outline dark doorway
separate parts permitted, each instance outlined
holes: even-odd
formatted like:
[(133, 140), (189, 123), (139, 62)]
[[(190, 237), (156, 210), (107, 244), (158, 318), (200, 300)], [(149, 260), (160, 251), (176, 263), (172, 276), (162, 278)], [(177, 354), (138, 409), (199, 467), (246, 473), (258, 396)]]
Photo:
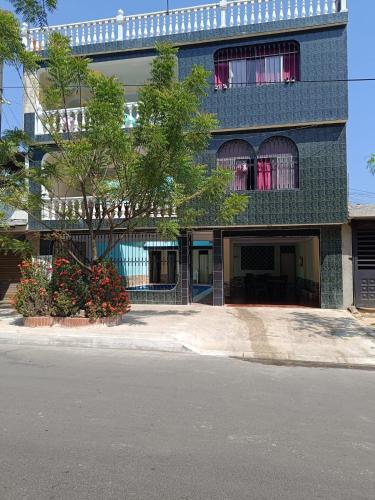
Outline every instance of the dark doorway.
[(250, 237), (228, 238), (224, 239), (224, 279), (225, 301), (228, 304), (257, 305), (290, 305), (319, 306), (320, 296), (320, 266), (319, 243), (318, 237), (290, 237), (286, 236), (277, 238), (254, 238)]
[(177, 255), (176, 251), (168, 251), (167, 258), (167, 280), (169, 284), (173, 284), (176, 283), (177, 269)]
[(151, 252), (150, 265), (150, 282), (156, 284), (160, 283), (161, 281), (161, 252), (159, 251), (153, 251)]

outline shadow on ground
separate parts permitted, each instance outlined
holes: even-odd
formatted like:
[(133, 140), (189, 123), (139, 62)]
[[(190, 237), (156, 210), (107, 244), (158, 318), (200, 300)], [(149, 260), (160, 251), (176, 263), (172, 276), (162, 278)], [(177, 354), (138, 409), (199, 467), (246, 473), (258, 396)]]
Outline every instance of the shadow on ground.
[(314, 314), (307, 312), (297, 311), (292, 314), (293, 327), (304, 332), (304, 334), (312, 337), (317, 335), (326, 338), (348, 338), (359, 337), (369, 335), (369, 333), (366, 328), (362, 327), (355, 319), (348, 316), (339, 317), (325, 316), (314, 313)]

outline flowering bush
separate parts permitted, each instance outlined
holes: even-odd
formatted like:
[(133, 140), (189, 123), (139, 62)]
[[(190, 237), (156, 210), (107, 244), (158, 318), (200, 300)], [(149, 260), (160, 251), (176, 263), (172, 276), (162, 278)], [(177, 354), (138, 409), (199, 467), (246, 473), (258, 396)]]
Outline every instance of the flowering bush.
[(114, 264), (110, 262), (101, 263), (94, 266), (91, 273), (86, 273), (76, 264), (64, 258), (59, 258), (54, 261), (52, 271), (52, 277), (49, 279), (49, 271), (44, 264), (25, 260), (20, 266), (21, 272), (21, 280), (14, 299), (14, 305), (17, 311), (25, 317), (54, 315), (52, 316), (65, 317), (75, 316), (81, 309), (85, 310), (86, 316), (93, 319), (122, 315), (129, 311), (130, 307), (128, 295), (123, 285), (120, 277)]
[(64, 258), (57, 258), (53, 265), (53, 271), (51, 283), (52, 293), (52, 311), (54, 316), (67, 317), (76, 315), (80, 309), (84, 309), (87, 296), (87, 280), (81, 268), (76, 264)]
[(112, 262), (105, 262), (95, 265), (89, 278), (88, 293), (88, 298), (85, 305), (86, 315), (91, 318), (110, 317), (124, 314), (129, 311), (130, 307), (129, 297), (122, 283), (121, 279), (115, 266)]
[(44, 263), (34, 262), (30, 260), (26, 260), (19, 265), (21, 273), (21, 279), (16, 292), (13, 303), (16, 310), (25, 317), (48, 316), (51, 310), (50, 287), (48, 271)]

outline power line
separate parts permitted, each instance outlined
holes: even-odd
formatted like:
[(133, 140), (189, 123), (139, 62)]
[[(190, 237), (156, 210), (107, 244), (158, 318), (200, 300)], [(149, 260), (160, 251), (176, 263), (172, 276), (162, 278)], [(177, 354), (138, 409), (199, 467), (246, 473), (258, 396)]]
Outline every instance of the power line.
[[(375, 77), (371, 77), (367, 78), (360, 78), (338, 79), (314, 80), (301, 80), (293, 81), (271, 82), (257, 83), (259, 82), (235, 82), (230, 88), (234, 87), (234, 88), (243, 86), (244, 87), (255, 85), (255, 86), (268, 85), (293, 85), (303, 83), (352, 83), (371, 82), (375, 82)], [(21, 85), (19, 86), (3, 86), (2, 89), (33, 89), (36, 87), (25, 87)], [(120, 85), (124, 87), (144, 87), (148, 85), (144, 83), (138, 84), (131, 84), (121, 83)], [(88, 88), (84, 85), (71, 85), (73, 86), (68, 86), (68, 88)], [(214, 83), (209, 83), (207, 84), (211, 86), (218, 87)], [(225, 90), (224, 88), (219, 90)]]

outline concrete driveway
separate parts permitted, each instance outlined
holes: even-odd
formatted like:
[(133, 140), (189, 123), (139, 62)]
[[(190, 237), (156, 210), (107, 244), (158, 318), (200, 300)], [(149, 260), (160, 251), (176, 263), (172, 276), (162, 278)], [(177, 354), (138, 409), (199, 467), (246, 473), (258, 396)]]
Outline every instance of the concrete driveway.
[(360, 323), (348, 311), (301, 308), (267, 307), (229, 307), (217, 308), (201, 305), (187, 306), (134, 305), (131, 312), (125, 317), (123, 324), (115, 327), (94, 327), (83, 330), (63, 329), (59, 327), (35, 329), (28, 329), (21, 326), (19, 318), (6, 307), (0, 308), (0, 343), (7, 343), (49, 345), (63, 345), (81, 347), (131, 348), (135, 349), (180, 351), (189, 350), (200, 354), (243, 357), (247, 358), (274, 361), (330, 363), (352, 365), (375, 365), (375, 335), (373, 330)]

